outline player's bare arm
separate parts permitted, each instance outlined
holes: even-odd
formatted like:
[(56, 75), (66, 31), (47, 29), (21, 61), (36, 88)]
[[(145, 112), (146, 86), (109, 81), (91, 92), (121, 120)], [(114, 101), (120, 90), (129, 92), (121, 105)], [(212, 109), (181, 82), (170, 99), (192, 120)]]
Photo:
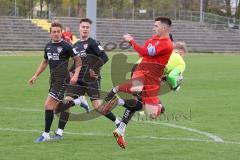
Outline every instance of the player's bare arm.
[(29, 85), (33, 85), (35, 82), (37, 78), (46, 68), (48, 64), (48, 60), (44, 59), (44, 61), (43, 59), (35, 73), (29, 81), (28, 80)]
[(71, 84), (73, 85), (77, 83), (79, 73), (81, 69), (82, 63), (81, 58), (78, 56), (74, 56), (76, 57), (73, 57), (75, 64), (75, 70), (74, 74), (71, 78), (70, 83)]

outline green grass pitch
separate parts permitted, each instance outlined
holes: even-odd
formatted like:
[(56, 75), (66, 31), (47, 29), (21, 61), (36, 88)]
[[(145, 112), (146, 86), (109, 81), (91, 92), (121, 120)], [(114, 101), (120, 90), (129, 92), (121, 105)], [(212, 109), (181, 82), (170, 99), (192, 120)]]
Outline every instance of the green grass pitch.
[[(43, 73), (38, 80), (35, 86), (28, 86), (27, 81), (35, 71), (41, 60), (42, 56), (37, 55), (33, 56), (21, 55), (23, 56), (0, 56), (0, 92), (0, 160), (21, 160), (25, 159), (38, 160), (70, 160), (74, 159), (97, 160), (141, 160), (152, 159), (161, 160), (224, 160), (228, 159), (235, 160), (239, 159), (240, 155), (240, 107), (239, 103), (240, 91), (240, 62), (239, 64), (240, 55), (212, 54), (190, 54), (185, 57), (187, 67), (184, 76), (184, 82), (179, 92), (163, 95), (161, 98), (166, 108), (166, 113), (159, 119), (155, 121), (147, 121), (136, 116), (134, 117), (135, 121), (131, 121), (127, 128), (126, 136), (127, 146), (126, 150), (120, 149), (112, 135), (112, 131), (116, 128), (113, 123), (103, 117), (83, 122), (69, 122), (65, 130), (64, 140), (55, 142), (46, 142), (39, 144), (34, 143), (44, 126), (44, 119), (43, 104), (47, 95), (48, 87), (48, 70)], [(102, 70), (102, 88), (107, 91), (112, 85), (109, 77), (111, 60)], [(119, 116), (122, 115), (123, 109), (119, 107), (113, 111)], [(57, 126), (57, 119), (55, 119), (51, 130), (55, 130)], [(134, 62), (137, 58), (133, 56), (128, 56), (130, 62)], [(81, 109), (75, 108), (76, 112)]]

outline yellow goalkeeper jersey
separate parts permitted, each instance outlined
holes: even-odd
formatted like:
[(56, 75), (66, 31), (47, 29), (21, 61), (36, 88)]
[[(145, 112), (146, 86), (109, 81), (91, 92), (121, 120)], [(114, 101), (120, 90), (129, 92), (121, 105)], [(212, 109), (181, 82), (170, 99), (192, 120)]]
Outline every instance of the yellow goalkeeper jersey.
[(184, 71), (186, 66), (184, 61), (182, 57), (182, 56), (175, 52), (172, 52), (172, 53), (169, 60), (167, 65), (166, 66), (165, 70), (165, 74), (169, 74), (174, 68), (178, 68), (181, 72), (182, 74)]

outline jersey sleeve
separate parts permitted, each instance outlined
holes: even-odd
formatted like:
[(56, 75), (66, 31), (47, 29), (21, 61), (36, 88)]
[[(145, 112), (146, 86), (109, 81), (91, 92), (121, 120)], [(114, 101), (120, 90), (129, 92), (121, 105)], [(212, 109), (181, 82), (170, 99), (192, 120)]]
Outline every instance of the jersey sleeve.
[(145, 42), (144, 46), (141, 46), (137, 44), (133, 39), (131, 42), (130, 40), (130, 43), (134, 49), (139, 55), (139, 56), (143, 57), (144, 56), (148, 56), (148, 48), (147, 50), (148, 41)]
[(148, 47), (149, 41), (146, 41), (145, 45), (143, 46), (138, 45), (133, 39), (130, 43), (137, 52), (138, 52), (139, 56), (146, 56), (153, 57), (159, 55), (165, 54), (166, 51), (168, 51), (168, 47), (169, 45), (165, 41), (161, 41), (160, 43), (160, 40), (157, 44), (149, 46)]
[(73, 48), (70, 44), (67, 44), (67, 53), (68, 53), (70, 57), (74, 57), (78, 55), (80, 54), (75, 50), (77, 49)]
[(182, 56), (175, 52), (172, 53), (167, 65), (166, 65), (164, 74), (169, 74), (172, 70), (176, 68), (182, 73), (185, 71), (185, 67), (186, 67), (184, 60), (182, 57)]
[(100, 56), (101, 54), (105, 54), (105, 52), (99, 41), (93, 40), (91, 42), (91, 46), (90, 46), (93, 51), (95, 55)]
[(109, 59), (103, 48), (100, 44), (100, 42), (94, 40), (93, 42), (92, 40), (91, 47), (91, 48), (94, 54), (98, 57), (99, 57), (99, 59), (95, 64), (93, 67), (93, 69), (97, 69), (103, 66)]
[(179, 65), (177, 67), (181, 72), (182, 74), (185, 70), (186, 66), (185, 62), (181, 56), (179, 55), (181, 57), (177, 60), (179, 61)]
[[(74, 45), (73, 43), (73, 46), (69, 45), (71, 46), (70, 50), (71, 54), (73, 51), (74, 55), (73, 57), (79, 55), (79, 53), (76, 48), (77, 44), (77, 41)], [(75, 70), (75, 63), (73, 63), (70, 69), (69, 70), (69, 71), (74, 72)]]
[(44, 59), (48, 60), (47, 51), (47, 44), (44, 49)]

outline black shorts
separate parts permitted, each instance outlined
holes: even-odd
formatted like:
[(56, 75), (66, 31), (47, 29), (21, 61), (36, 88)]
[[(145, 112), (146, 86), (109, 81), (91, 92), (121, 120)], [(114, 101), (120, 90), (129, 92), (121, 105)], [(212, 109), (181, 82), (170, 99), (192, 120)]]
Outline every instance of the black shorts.
[(63, 100), (65, 91), (67, 87), (67, 83), (69, 80), (68, 78), (64, 77), (50, 77), (50, 86), (48, 95), (55, 99), (59, 101)]
[(88, 97), (89, 96), (91, 101), (100, 99), (100, 79), (98, 79), (93, 82), (87, 82), (79, 81), (78, 80), (77, 85), (69, 85), (67, 88), (66, 92), (66, 96), (70, 96), (76, 98), (80, 96), (85, 95), (87, 93)]

